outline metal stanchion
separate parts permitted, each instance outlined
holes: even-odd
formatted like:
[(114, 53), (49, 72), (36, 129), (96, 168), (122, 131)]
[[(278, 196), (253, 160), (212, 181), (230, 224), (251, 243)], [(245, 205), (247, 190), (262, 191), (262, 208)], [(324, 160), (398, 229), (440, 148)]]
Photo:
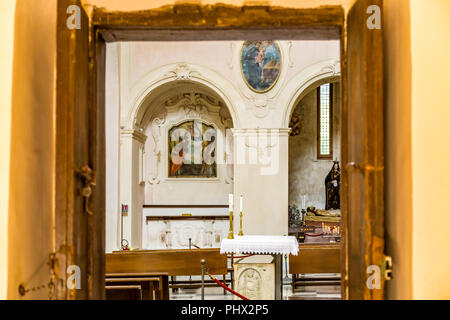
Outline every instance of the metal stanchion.
[[(187, 239), (189, 240), (189, 250), (191, 250), (192, 240), (191, 238)], [(192, 277), (193, 276), (189, 275), (189, 285), (192, 285)]]
[(201, 269), (202, 273), (201, 278), (201, 300), (204, 300), (204, 284), (205, 268), (205, 262), (206, 262), (203, 258), (201, 261)]

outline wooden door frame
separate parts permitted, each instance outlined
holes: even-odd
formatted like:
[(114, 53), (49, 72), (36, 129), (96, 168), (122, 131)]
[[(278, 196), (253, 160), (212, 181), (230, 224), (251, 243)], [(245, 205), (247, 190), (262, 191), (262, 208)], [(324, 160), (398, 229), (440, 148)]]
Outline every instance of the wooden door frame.
[[(347, 164), (348, 136), (347, 62), (346, 41), (347, 34), (345, 10), (340, 6), (327, 6), (311, 9), (300, 9), (266, 6), (195, 5), (188, 4), (172, 5), (145, 11), (126, 12), (108, 11), (102, 8), (90, 7), (83, 7), (79, 0), (62, 0), (58, 8), (58, 60), (57, 75), (58, 79), (56, 112), (57, 118), (56, 149), (56, 182), (55, 199), (58, 216), (56, 226), (60, 245), (66, 249), (60, 260), (66, 260), (65, 264), (76, 263), (79, 258), (74, 253), (78, 237), (86, 237), (88, 241), (88, 261), (86, 265), (88, 276), (88, 291), (80, 296), (75, 291), (67, 292), (61, 297), (76, 299), (104, 299), (104, 277), (105, 199), (105, 130), (104, 117), (105, 103), (104, 99), (105, 55), (106, 42), (142, 40), (152, 41), (159, 40), (241, 40), (243, 32), (250, 41), (265, 38), (281, 40), (310, 39), (340, 39), (341, 53), (341, 163)], [(97, 183), (94, 191), (92, 203), (94, 216), (88, 218), (87, 226), (78, 230), (68, 227), (78, 213), (74, 212), (73, 206), (76, 196), (74, 192), (77, 176), (74, 172), (73, 152), (70, 148), (76, 138), (73, 124), (73, 115), (77, 109), (76, 97), (72, 96), (75, 92), (64, 90), (75, 81), (86, 81), (88, 89), (86, 98), (88, 102), (90, 118), (89, 128), (90, 140), (89, 152), (90, 166), (95, 170)], [(79, 5), (88, 20), (89, 40), (89, 74), (87, 79), (75, 79), (77, 70), (67, 70), (65, 63), (70, 64), (72, 58), (77, 60), (77, 54), (73, 42), (80, 30), (61, 30), (67, 19), (66, 7), (71, 4)], [(348, 170), (344, 164), (342, 170), (341, 195), (342, 217), (342, 296), (344, 300), (349, 298), (348, 274), (349, 270), (347, 238), (349, 214), (347, 209), (348, 197)]]

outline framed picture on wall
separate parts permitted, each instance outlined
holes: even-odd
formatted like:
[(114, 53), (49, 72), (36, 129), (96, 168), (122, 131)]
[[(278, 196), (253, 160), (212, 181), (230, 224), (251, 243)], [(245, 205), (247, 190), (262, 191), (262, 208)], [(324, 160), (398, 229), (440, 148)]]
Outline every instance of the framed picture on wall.
[(259, 93), (263, 93), (269, 91), (276, 83), (279, 77), (281, 68), (281, 53), (280, 48), (276, 42), (272, 41), (245, 41), (241, 49), (240, 62), (242, 75), (247, 86), (253, 91)]
[(216, 150), (217, 138), (217, 130), (212, 126), (198, 120), (190, 120), (172, 127), (168, 133), (168, 153), (169, 157), (168, 166), (168, 178), (217, 178)]

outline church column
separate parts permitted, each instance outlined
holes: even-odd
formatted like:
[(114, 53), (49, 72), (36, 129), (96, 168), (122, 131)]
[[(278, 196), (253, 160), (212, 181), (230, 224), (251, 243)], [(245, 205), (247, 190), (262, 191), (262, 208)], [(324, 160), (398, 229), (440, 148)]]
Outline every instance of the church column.
[(243, 194), (244, 200), (243, 230), (246, 235), (287, 235), (288, 231), (288, 140), (290, 129), (281, 128), (265, 129), (255, 128), (257, 129), (233, 129), (234, 143), (234, 180), (235, 208), (234, 230), (236, 235), (239, 231), (239, 196)]
[(122, 219), (123, 223), (123, 238), (128, 240), (129, 244), (132, 249), (142, 247), (142, 213), (144, 201), (144, 187), (141, 183), (142, 179), (141, 160), (142, 152), (147, 136), (136, 130), (121, 130), (120, 171), (120, 201), (122, 205), (128, 205), (128, 213), (124, 215)]

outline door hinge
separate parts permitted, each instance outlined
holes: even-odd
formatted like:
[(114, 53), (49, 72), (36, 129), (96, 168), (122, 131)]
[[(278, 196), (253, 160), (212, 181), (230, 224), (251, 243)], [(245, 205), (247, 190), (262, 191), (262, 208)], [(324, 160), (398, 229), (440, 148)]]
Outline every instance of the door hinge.
[(382, 265), (382, 273), (386, 281), (388, 281), (392, 279), (392, 269), (393, 265), (392, 258), (391, 256), (385, 256)]
[(84, 185), (81, 189), (81, 194), (84, 199), (84, 210), (87, 214), (92, 216), (94, 212), (90, 210), (89, 205), (90, 199), (92, 195), (93, 191), (93, 187), (97, 186), (96, 185), (96, 182), (95, 173), (87, 164), (80, 169), (76, 168), (75, 170), (83, 179)]

